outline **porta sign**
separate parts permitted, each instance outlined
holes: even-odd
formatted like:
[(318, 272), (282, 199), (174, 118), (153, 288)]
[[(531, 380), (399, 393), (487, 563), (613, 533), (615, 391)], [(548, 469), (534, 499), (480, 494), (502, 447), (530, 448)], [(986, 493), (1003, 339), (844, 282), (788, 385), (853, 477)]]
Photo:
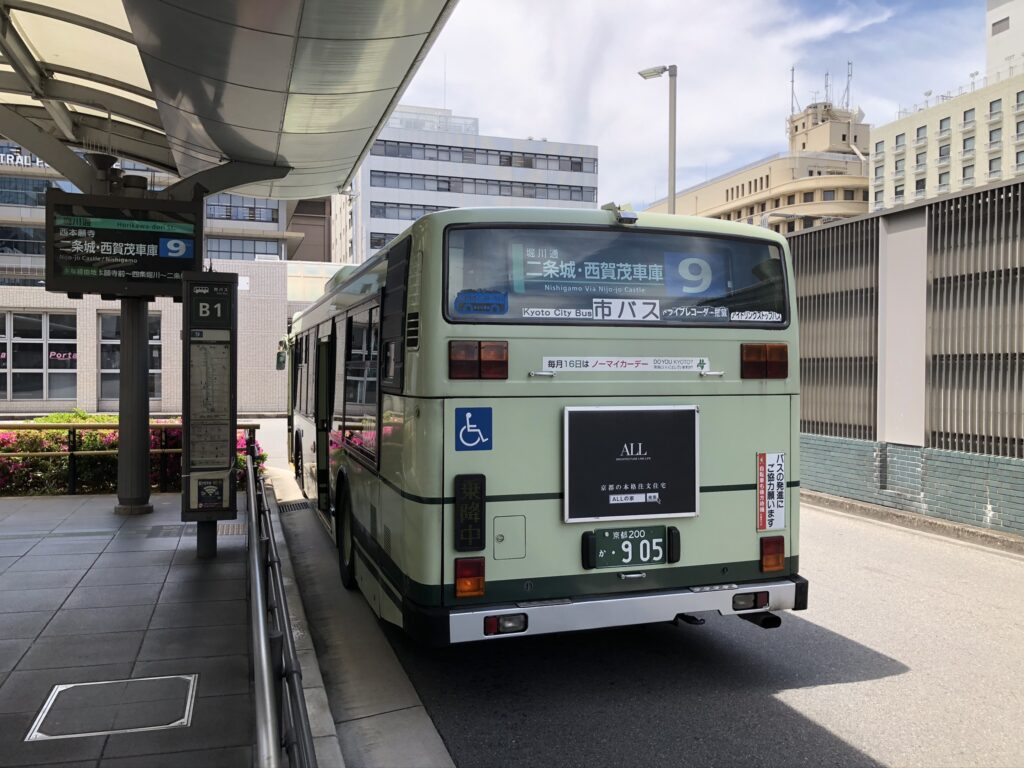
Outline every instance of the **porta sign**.
[(75, 294), (93, 293), (118, 297), (145, 296), (181, 296), (182, 276), (185, 271), (200, 271), (202, 262), (202, 203), (153, 199), (84, 195), (49, 189), (46, 198), (46, 291)]

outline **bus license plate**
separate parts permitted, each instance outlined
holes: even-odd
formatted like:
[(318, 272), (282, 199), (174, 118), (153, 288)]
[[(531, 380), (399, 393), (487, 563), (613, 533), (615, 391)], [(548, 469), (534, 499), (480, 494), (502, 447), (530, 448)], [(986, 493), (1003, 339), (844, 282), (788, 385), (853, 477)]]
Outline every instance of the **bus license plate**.
[(648, 526), (610, 529), (596, 531), (597, 547), (596, 567), (601, 568), (613, 567), (642, 566), (666, 563), (667, 552), (666, 526)]

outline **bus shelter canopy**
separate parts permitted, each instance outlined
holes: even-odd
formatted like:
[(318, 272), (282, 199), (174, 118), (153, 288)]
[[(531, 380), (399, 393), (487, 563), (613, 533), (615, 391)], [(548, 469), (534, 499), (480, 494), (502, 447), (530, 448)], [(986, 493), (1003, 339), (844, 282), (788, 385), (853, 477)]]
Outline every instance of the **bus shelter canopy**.
[(0, 133), (30, 149), (63, 172), (68, 148), (102, 152), (133, 160), (186, 177), (231, 163), (248, 169), (221, 185), (249, 195), (279, 198), (306, 198), (335, 193), (344, 187), (407, 86), (453, 8), (456, 0), (123, 0), (1, 0), (0, 11)]

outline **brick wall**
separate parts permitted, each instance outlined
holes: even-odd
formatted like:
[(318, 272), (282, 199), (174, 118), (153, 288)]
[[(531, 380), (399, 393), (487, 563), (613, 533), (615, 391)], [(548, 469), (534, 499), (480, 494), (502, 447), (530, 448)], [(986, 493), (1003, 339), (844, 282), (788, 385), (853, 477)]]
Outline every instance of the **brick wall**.
[(810, 490), (983, 527), (1024, 534), (1024, 460), (807, 434), (801, 434), (801, 486)]

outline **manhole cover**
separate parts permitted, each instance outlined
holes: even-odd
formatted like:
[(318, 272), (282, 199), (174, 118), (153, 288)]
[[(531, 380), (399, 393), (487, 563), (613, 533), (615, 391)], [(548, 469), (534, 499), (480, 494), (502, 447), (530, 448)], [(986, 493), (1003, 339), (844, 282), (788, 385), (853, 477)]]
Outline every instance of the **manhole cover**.
[(172, 676), (58, 685), (54, 687), (25, 738), (26, 742), (167, 729), (190, 726), (198, 675), (192, 674)]
[(290, 512), (295, 512), (307, 510), (309, 507), (307, 501), (298, 501), (294, 502), (278, 503), (279, 511), (283, 513)]

